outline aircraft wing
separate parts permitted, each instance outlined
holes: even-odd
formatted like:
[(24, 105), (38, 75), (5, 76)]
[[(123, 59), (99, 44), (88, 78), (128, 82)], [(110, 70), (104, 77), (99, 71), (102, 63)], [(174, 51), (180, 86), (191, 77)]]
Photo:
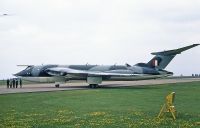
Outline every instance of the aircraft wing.
[(142, 74), (138, 74), (124, 73), (115, 73), (109, 72), (95, 71), (79, 70), (67, 68), (57, 67), (53, 68), (50, 68), (45, 71), (50, 75), (57, 76), (64, 76), (68, 74), (73, 75), (88, 76), (122, 76), (120, 77), (125, 76), (139, 76)]

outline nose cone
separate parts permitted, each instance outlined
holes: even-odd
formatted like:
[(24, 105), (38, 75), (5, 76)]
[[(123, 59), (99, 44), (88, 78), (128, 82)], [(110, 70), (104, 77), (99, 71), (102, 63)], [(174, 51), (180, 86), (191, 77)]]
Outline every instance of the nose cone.
[(23, 70), (15, 74), (12, 74), (17, 77), (26, 77), (31, 76), (31, 70)]
[(33, 67), (32, 66), (28, 66), (27, 68), (15, 74), (13, 74), (14, 76), (19, 77), (26, 77), (31, 76)]
[(19, 77), (18, 73), (14, 73), (16, 74), (12, 74), (14, 75), (12, 76)]
[(15, 74), (13, 74), (14, 76), (19, 77), (26, 76), (26, 73), (23, 71), (21, 71)]

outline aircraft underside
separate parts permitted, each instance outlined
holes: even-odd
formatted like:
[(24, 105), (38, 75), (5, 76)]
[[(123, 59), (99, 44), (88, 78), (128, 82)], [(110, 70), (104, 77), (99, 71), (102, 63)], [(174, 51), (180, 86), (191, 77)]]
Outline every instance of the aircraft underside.
[(66, 82), (70, 82), (72, 80), (82, 80), (86, 81), (89, 85), (89, 86), (93, 86), (97, 85), (96, 86), (102, 83), (102, 81), (132, 81), (143, 80), (154, 79), (161, 78), (169, 76), (170, 75), (149, 75), (147, 76), (138, 76), (122, 77), (112, 77), (108, 78), (96, 77), (75, 78), (71, 79), (73, 78), (59, 77), (19, 77), (23, 80), (34, 82), (43, 83), (55, 83), (55, 86), (58, 87), (59, 87), (59, 85)]

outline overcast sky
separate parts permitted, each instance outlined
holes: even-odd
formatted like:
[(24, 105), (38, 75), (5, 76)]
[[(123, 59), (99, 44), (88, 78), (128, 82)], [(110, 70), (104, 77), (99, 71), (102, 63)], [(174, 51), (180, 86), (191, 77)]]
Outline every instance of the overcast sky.
[[(39, 64), (103, 64), (123, 64), (128, 63), (132, 65), (139, 62), (148, 62), (153, 56), (149, 53), (153, 52), (172, 49), (181, 47), (195, 43), (200, 43), (200, 0), (0, 0), (0, 79), (9, 77), (23, 68), (15, 66), (21, 64), (41, 65)], [(170, 63), (166, 69), (173, 72), (177, 75), (183, 74), (190, 75), (193, 73), (200, 73), (200, 46), (180, 54)], [(4, 14), (9, 14), (6, 16), (1, 16)]]

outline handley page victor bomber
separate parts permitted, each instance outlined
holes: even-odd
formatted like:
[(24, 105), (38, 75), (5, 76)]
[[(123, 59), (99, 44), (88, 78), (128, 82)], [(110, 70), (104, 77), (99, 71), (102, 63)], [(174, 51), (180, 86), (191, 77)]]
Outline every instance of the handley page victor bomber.
[(15, 76), (19, 77), (24, 80), (40, 82), (55, 82), (55, 87), (59, 87), (60, 83), (71, 80), (84, 80), (88, 83), (90, 88), (95, 88), (100, 84), (101, 84), (103, 80), (120, 80), (118, 81), (126, 80), (124, 81), (133, 80), (137, 80), (154, 79), (168, 76), (173, 75), (173, 73), (168, 71), (164, 70), (166, 67), (177, 54), (179, 54), (184, 51), (199, 45), (200, 44), (194, 44), (192, 45), (172, 50), (170, 50), (159, 52), (155, 52), (151, 54), (156, 56), (147, 63), (140, 63), (133, 65), (134, 66), (128, 64), (122, 65), (87, 65), (89, 64), (83, 65), (42, 65), (38, 66), (30, 65), (20, 65), (23, 66), (27, 66), (27, 68), (18, 73), (14, 74)]

